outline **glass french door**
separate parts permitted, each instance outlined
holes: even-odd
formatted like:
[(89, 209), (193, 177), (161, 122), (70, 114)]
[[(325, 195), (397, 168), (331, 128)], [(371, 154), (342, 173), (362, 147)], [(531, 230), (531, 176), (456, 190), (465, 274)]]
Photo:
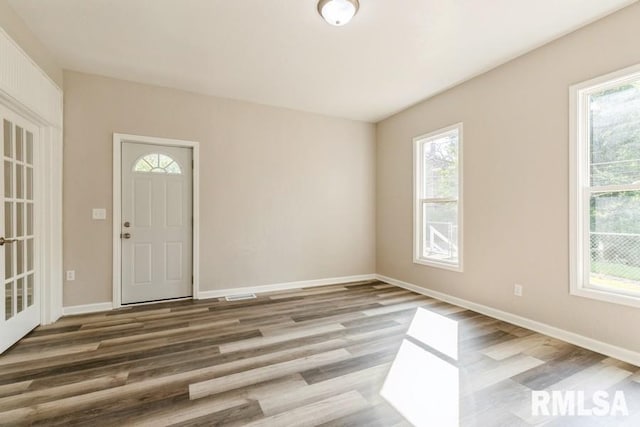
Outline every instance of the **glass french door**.
[(0, 296), (2, 300), (0, 307), (0, 353), (3, 352), (40, 323), (40, 312), (39, 289), (37, 285), (36, 239), (34, 191), (34, 173), (38, 132), (38, 127), (27, 120), (0, 105), (0, 134), (3, 159), (0, 165), (0, 214), (2, 218), (0, 222)]

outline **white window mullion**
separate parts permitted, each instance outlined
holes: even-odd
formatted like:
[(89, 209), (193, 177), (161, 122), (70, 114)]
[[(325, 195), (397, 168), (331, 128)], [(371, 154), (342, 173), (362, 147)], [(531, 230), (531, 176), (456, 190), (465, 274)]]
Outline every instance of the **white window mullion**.
[(640, 191), (640, 183), (634, 183), (632, 184), (616, 185), (602, 186), (598, 186), (588, 187), (592, 193), (612, 193), (619, 192), (636, 191)]

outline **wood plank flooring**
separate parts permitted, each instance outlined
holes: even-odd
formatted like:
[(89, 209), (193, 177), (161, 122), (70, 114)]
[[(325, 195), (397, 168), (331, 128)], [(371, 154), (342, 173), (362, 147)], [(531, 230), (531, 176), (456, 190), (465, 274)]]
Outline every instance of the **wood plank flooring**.
[[(183, 301), (131, 307), (104, 313), (66, 317), (52, 325), (38, 328), (0, 357), (0, 425), (164, 425), (339, 426), (371, 426), (446, 425), (431, 419), (452, 402), (461, 426), (578, 426), (640, 425), (640, 368), (452, 305), (376, 281), (261, 294), (257, 299), (235, 302), (221, 300)], [(624, 392), (630, 415), (614, 417), (568, 417), (534, 416), (531, 412), (531, 390), (600, 390)]]

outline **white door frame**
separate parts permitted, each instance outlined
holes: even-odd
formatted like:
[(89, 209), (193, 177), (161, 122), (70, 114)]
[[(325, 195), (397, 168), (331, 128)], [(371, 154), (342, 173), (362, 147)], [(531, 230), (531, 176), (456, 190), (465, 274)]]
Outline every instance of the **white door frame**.
[(39, 166), (38, 177), (34, 176), (34, 200), (36, 204), (34, 226), (39, 238), (37, 267), (40, 279), (35, 283), (39, 288), (41, 311), (41, 324), (49, 324), (55, 322), (62, 314), (63, 299), (62, 272), (63, 235), (62, 230), (62, 179), (63, 157), (63, 92), (1, 27), (0, 29), (0, 50), (2, 57), (0, 64), (0, 103), (11, 110), (36, 124), (39, 129), (38, 148), (37, 159)]
[(113, 147), (114, 151), (113, 162), (113, 281), (113, 308), (118, 308), (122, 306), (121, 287), (121, 269), (122, 265), (121, 252), (121, 229), (122, 215), (121, 211), (122, 199), (121, 189), (122, 181), (121, 171), (122, 149), (122, 144), (126, 142), (151, 144), (161, 146), (171, 146), (191, 148), (193, 152), (193, 196), (192, 200), (193, 206), (193, 225), (192, 229), (193, 237), (192, 241), (193, 265), (193, 299), (199, 299), (199, 143), (194, 141), (179, 140), (173, 139), (125, 134), (113, 133)]

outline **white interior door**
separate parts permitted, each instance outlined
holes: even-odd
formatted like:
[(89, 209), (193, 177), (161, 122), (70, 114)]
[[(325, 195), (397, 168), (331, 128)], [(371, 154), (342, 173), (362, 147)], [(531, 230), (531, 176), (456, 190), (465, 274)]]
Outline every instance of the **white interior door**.
[(37, 246), (36, 228), (34, 222), (34, 211), (37, 207), (34, 202), (34, 174), (38, 133), (38, 127), (0, 105), (0, 123), (3, 157), (0, 174), (0, 214), (2, 218), (0, 222), (0, 294), (2, 301), (0, 308), (0, 353), (4, 351), (34, 328), (40, 324), (41, 316), (36, 266)]
[(192, 148), (124, 142), (122, 148), (122, 222), (121, 226), (122, 280), (122, 304), (192, 296), (192, 269), (193, 189)]

